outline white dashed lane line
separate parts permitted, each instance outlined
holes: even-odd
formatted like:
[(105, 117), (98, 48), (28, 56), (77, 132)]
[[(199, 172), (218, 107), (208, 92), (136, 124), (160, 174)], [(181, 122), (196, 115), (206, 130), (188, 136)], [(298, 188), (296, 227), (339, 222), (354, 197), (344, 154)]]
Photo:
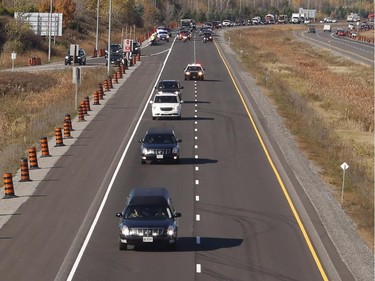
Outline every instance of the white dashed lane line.
[[(197, 83), (198, 82), (194, 81), (194, 86), (195, 102), (194, 109), (195, 107), (194, 114), (195, 112), (194, 118), (197, 119), (198, 117), (198, 111), (197, 106), (198, 98)], [(195, 196), (195, 201), (198, 202), (200, 201), (200, 198), (198, 194), (198, 187), (200, 183), (197, 173), (195, 173), (195, 188), (194, 192)], [(198, 124), (198, 120), (194, 120), (194, 139), (198, 141), (198, 130), (197, 126)], [(201, 264), (196, 264), (196, 273), (201, 273)], [(196, 239), (196, 244), (199, 245), (201, 244), (201, 237), (197, 236)], [(195, 219), (197, 222), (201, 220), (200, 214), (195, 214)], [(196, 151), (196, 153), (198, 149), (198, 145), (195, 141), (194, 147), (194, 151)], [(199, 166), (195, 166), (195, 172), (199, 171)], [(195, 154), (194, 159), (199, 159), (199, 158), (198, 154)]]

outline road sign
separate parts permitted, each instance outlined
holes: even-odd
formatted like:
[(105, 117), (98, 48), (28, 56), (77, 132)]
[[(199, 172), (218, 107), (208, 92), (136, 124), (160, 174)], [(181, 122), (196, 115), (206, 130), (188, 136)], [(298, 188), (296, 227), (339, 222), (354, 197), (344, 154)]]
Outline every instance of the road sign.
[(349, 165), (345, 162), (340, 166), (344, 171), (349, 168)]
[(132, 41), (134, 40), (128, 39), (124, 39), (124, 51), (127, 52), (133, 51), (132, 50)]
[(131, 41), (133, 40), (128, 39), (124, 39), (124, 51), (126, 52), (130, 52), (131, 50)]

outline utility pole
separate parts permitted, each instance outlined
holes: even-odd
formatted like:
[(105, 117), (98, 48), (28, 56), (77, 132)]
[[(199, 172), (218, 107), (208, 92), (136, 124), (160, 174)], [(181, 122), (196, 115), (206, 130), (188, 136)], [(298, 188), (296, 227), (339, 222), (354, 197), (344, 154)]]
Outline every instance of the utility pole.
[(108, 39), (107, 56), (107, 60), (108, 58), (107, 65), (107, 72), (108, 76), (110, 74), (111, 60), (110, 55), (111, 57), (111, 51), (110, 47), (111, 43), (111, 23), (112, 5), (112, 0), (110, 0), (109, 5), (109, 22), (108, 35)]
[(52, 7), (53, 3), (52, 0), (50, 2), (50, 7), (49, 22), (49, 26), (48, 30), (49, 34), (49, 39), (48, 56), (48, 62), (50, 62), (51, 56), (51, 37), (52, 21)]

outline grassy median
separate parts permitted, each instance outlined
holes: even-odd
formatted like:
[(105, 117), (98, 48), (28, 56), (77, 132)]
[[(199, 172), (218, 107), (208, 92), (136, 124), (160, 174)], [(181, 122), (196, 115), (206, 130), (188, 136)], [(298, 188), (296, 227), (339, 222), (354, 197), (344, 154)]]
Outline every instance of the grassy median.
[(358, 231), (373, 250), (374, 224), (374, 68), (355, 63), (334, 54), (328, 50), (314, 47), (306, 42), (299, 41), (293, 34), (294, 30), (307, 27), (286, 25), (282, 26), (278, 25), (267, 29), (261, 28), (252, 28), (234, 32), (227, 32), (225, 36), (230, 38), (242, 61), (249, 71), (255, 77), (258, 84), (274, 102), (280, 115), (284, 118), (285, 123), (296, 138), (299, 146), (308, 158), (316, 163), (321, 169), (321, 176), (325, 182), (329, 183), (339, 202), (341, 197), (342, 173), (340, 166), (343, 162), (347, 162), (350, 167), (346, 174), (344, 203), (343, 207), (357, 225)]

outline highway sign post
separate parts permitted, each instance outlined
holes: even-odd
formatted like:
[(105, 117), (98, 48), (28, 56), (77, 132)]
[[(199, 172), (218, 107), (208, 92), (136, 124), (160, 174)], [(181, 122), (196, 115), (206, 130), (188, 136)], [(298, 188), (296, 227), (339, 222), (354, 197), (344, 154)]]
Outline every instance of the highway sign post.
[(14, 52), (11, 53), (12, 67), (12, 71), (14, 71), (14, 66), (16, 57), (16, 53)]
[(78, 106), (78, 85), (81, 84), (81, 71), (80, 67), (74, 67), (72, 68), (73, 72), (72, 79), (72, 83), (75, 84), (75, 108), (79, 107)]
[(344, 189), (345, 179), (345, 174), (346, 170), (350, 167), (349, 166), (345, 161), (340, 167), (342, 168), (343, 172), (342, 190), (341, 199), (341, 204), (343, 204)]

